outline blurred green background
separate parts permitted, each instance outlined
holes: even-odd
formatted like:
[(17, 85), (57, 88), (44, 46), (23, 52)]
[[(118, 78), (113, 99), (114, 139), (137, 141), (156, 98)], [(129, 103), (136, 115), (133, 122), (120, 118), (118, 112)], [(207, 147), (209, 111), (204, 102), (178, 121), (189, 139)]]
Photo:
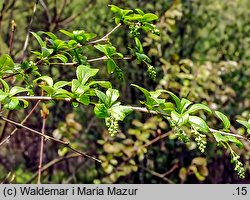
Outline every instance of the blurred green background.
[[(80, 29), (98, 34), (99, 39), (115, 26), (112, 14), (108, 5), (113, 4), (125, 9), (132, 9), (139, 8), (146, 12), (152, 12), (159, 16), (156, 26), (160, 29), (161, 35), (157, 36), (150, 34), (142, 35), (143, 45), (157, 71), (157, 81), (152, 81), (148, 78), (145, 66), (132, 61), (119, 63), (123, 71), (125, 79), (121, 81), (114, 76), (108, 76), (103, 63), (99, 62), (94, 65), (101, 69), (100, 77), (110, 80), (116, 88), (120, 90), (123, 104), (138, 105), (143, 98), (142, 94), (130, 87), (131, 83), (138, 84), (150, 90), (157, 88), (163, 88), (171, 91), (194, 102), (207, 104), (213, 109), (221, 110), (230, 118), (232, 125), (232, 132), (244, 134), (244, 130), (234, 120), (239, 119), (248, 119), (250, 112), (250, 11), (249, 0), (150, 0), (146, 1), (118, 0), (43, 0), (38, 3), (37, 8), (31, 28), (32, 31), (50, 31), (56, 34), (60, 35), (59, 29), (71, 30)], [(46, 131), (54, 136), (58, 136), (71, 141), (74, 147), (94, 155), (104, 162), (99, 164), (75, 155), (59, 145), (47, 142), (45, 148), (43, 164), (47, 167), (42, 176), (42, 183), (250, 183), (250, 144), (244, 141), (245, 147), (237, 152), (242, 156), (242, 160), (246, 165), (246, 178), (242, 180), (238, 178), (231, 164), (229, 154), (216, 145), (211, 135), (205, 153), (201, 154), (197, 148), (195, 142), (191, 142), (186, 145), (178, 141), (173, 135), (169, 126), (164, 119), (146, 114), (136, 113), (130, 114), (121, 125), (121, 130), (115, 138), (110, 137), (106, 130), (104, 122), (95, 117), (92, 110), (84, 106), (73, 108), (66, 103), (55, 103), (49, 104), (50, 110)], [(8, 143), (0, 147), (0, 181), (6, 183), (36, 183), (36, 175), (39, 156), (39, 138), (21, 129)], [(12, 19), (16, 24), (16, 29), (12, 54), (12, 58), (17, 62), (21, 59), (23, 47), (35, 0), (0, 0), (0, 55), (8, 52)], [(120, 29), (110, 36), (111, 41), (118, 51), (128, 54), (126, 47), (130, 45), (129, 31)], [(69, 79), (75, 74), (72, 69), (65, 67), (44, 68), (45, 73), (58, 79)], [(41, 129), (41, 121), (38, 109), (35, 114), (26, 124), (35, 129)], [(14, 111), (10, 113), (10, 118), (20, 121), (25, 117), (27, 111)], [(206, 120), (210, 127), (221, 128), (220, 122), (213, 118)], [(0, 133), (1, 140), (12, 130), (13, 126), (7, 125)], [(37, 42), (31, 37), (28, 47), (28, 52), (37, 48)], [(99, 55), (91, 51), (87, 54), (94, 58)], [(26, 59), (35, 59), (29, 52)], [(5, 126), (1, 121), (1, 127)]]

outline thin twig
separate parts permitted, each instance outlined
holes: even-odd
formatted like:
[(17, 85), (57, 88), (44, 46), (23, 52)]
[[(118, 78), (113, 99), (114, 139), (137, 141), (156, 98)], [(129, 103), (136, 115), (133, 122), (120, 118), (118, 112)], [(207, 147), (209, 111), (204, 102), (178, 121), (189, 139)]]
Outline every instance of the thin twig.
[(141, 165), (137, 166), (140, 167), (142, 169), (155, 176), (162, 179), (163, 180), (171, 184), (173, 184), (175, 183), (171, 180), (165, 177), (161, 174), (157, 172), (151, 170)]
[[(23, 120), (21, 123), (22, 124), (26, 122), (27, 120), (35, 110), (39, 104), (41, 102), (39, 101), (41, 100), (37, 101), (35, 105)], [(7, 142), (16, 132), (18, 129), (19, 128), (15, 128), (1, 143), (0, 142), (0, 146)]]
[(24, 60), (28, 44), (29, 40), (29, 36), (30, 34), (31, 28), (35, 14), (39, 0), (36, 0), (36, 1), (33, 7), (33, 10), (29, 25), (28, 24), (28, 28), (26, 37), (25, 42), (23, 48), (22, 61)]
[(16, 29), (16, 24), (14, 20), (12, 20), (11, 25), (11, 30), (9, 44), (9, 49), (8, 54), (11, 55), (12, 55), (13, 46), (14, 40), (14, 36)]
[(73, 98), (69, 98), (71, 97), (65, 98), (58, 98), (54, 97), (56, 98), (45, 96), (16, 96), (16, 98), (21, 99), (32, 101), (48, 101), (52, 100), (59, 101), (71, 102), (71, 101), (75, 99)]
[(40, 136), (43, 136), (46, 140), (50, 140), (61, 144), (65, 146), (75, 152), (83, 156), (91, 159), (101, 163), (102, 162), (98, 159), (85, 153), (73, 148), (70, 144), (69, 142), (58, 139), (42, 133), (19, 123), (8, 119), (4, 117), (0, 116), (0, 120), (1, 119), (16, 126), (18, 128), (23, 128), (30, 131), (31, 132)]
[[(37, 183), (40, 184), (41, 182), (41, 175), (42, 171), (41, 173), (42, 166), (43, 156), (44, 142), (44, 138), (45, 137), (41, 136), (40, 151), (39, 155), (39, 159), (38, 174), (38, 179)], [(45, 134), (43, 133), (45, 133), (45, 129), (46, 119), (48, 118), (44, 117), (43, 116), (42, 122), (42, 126), (41, 133)]]
[[(45, 165), (41, 168), (41, 173), (42, 173), (47, 170), (54, 165), (65, 160), (78, 157), (82, 156), (77, 153), (73, 153), (71, 154), (70, 154), (64, 157), (57, 158), (51, 161)], [(27, 181), (27, 184), (32, 182), (38, 175), (38, 172), (37, 172), (29, 179), (31, 180)]]
[(223, 135), (233, 136), (238, 138), (246, 140), (250, 142), (250, 138), (249, 140), (248, 138), (241, 135), (236, 134), (228, 132), (224, 132), (224, 131), (217, 130), (210, 128), (209, 127), (209, 131), (213, 133), (219, 133)]
[(121, 23), (118, 24), (109, 32), (107, 34), (101, 38), (97, 40), (92, 41), (86, 44), (92, 44), (90, 45), (95, 44), (103, 41), (107, 41), (109, 35), (111, 35), (115, 30), (121, 26)]

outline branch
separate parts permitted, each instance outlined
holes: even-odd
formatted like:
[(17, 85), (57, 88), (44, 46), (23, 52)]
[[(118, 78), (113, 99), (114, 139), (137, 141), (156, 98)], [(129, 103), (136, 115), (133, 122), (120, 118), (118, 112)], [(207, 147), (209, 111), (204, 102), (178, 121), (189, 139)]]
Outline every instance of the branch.
[[(65, 160), (78, 157), (82, 156), (77, 153), (73, 153), (69, 155), (66, 155), (68, 156), (58, 158), (51, 161), (45, 165), (41, 168), (41, 173), (42, 173), (47, 170), (54, 165)], [(32, 182), (38, 175), (38, 172), (37, 172), (29, 179), (31, 180), (27, 181), (27, 184)]]
[(0, 116), (0, 120), (1, 119), (16, 126), (18, 128), (23, 128), (30, 131), (31, 132), (38, 135), (43, 137), (47, 140), (50, 140), (61, 144), (75, 152), (83, 156), (91, 159), (101, 163), (101, 161), (100, 160), (85, 153), (73, 148), (70, 144), (69, 142), (58, 139), (50, 136), (46, 134), (44, 134), (40, 132), (26, 126), (16, 122), (8, 119), (4, 117)]
[[(41, 136), (40, 151), (39, 158), (38, 173), (38, 179), (37, 183), (40, 184), (41, 182), (41, 176), (42, 170), (41, 172), (42, 166), (43, 157), (44, 143), (44, 138), (45, 137)], [(45, 131), (45, 127), (47, 116), (46, 118), (44, 117), (43, 116), (42, 124), (42, 128), (41, 133), (43, 133), (44, 135)]]
[(24, 45), (23, 50), (22, 60), (24, 60), (26, 52), (27, 46), (28, 46), (29, 36), (31, 29), (31, 28), (35, 14), (37, 6), (39, 2), (39, 0), (36, 0), (36, 1), (33, 7), (33, 12), (31, 17), (30, 22), (28, 26), (28, 29)]
[(209, 131), (212, 133), (219, 133), (223, 135), (233, 136), (241, 139), (248, 140), (246, 141), (250, 142), (250, 138), (249, 140), (248, 138), (241, 135), (228, 132), (224, 132), (224, 131), (217, 130), (210, 128), (209, 127)]
[[(21, 123), (22, 124), (26, 122), (27, 120), (35, 110), (39, 104), (41, 102), (39, 101), (38, 101), (28, 114)], [(4, 140), (0, 143), (0, 146), (7, 142), (16, 132), (18, 129), (19, 128), (15, 128)]]
[(52, 100), (61, 101), (70, 102), (75, 98), (69, 98), (71, 97), (65, 98), (55, 98), (47, 96), (16, 96), (16, 98), (21, 99), (33, 101), (48, 101)]
[(111, 31), (101, 38), (97, 40), (92, 41), (86, 44), (92, 44), (90, 45), (104, 41), (107, 41), (109, 35), (111, 35), (115, 30), (121, 26), (121, 23), (120, 23), (116, 25)]

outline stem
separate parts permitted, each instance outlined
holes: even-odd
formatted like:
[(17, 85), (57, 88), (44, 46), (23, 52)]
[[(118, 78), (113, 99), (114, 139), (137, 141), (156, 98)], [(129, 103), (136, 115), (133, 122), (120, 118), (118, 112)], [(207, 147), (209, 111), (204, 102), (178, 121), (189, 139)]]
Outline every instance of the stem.
[(33, 11), (30, 21), (28, 28), (28, 29), (24, 45), (23, 50), (22, 60), (24, 60), (26, 52), (26, 51), (28, 44), (29, 40), (29, 36), (31, 29), (31, 28), (33, 21), (36, 10), (39, 0), (36, 0), (36, 1), (33, 7)]
[[(42, 170), (41, 172), (42, 166), (43, 156), (44, 142), (44, 138), (45, 137), (41, 136), (40, 150), (39, 159), (38, 174), (38, 182), (36, 183), (40, 184), (41, 182), (41, 176)], [(45, 134), (43, 133), (45, 133), (45, 129), (46, 119), (48, 119), (44, 117), (42, 121), (42, 128), (41, 133)]]
[(48, 101), (52, 100), (63, 101), (70, 102), (74, 99), (72, 98), (55, 98), (44, 96), (16, 96), (16, 98), (21, 99), (33, 101)]
[(219, 133), (225, 135), (232, 136), (242, 139), (246, 140), (250, 142), (250, 140), (248, 138), (241, 135), (236, 134), (228, 132), (224, 132), (224, 131), (217, 130), (210, 128), (209, 127), (210, 132), (215, 133)]
[(26, 126), (16, 122), (8, 119), (4, 117), (0, 116), (0, 120), (1, 119), (14, 125), (19, 128), (23, 128), (32, 132), (33, 133), (43, 137), (47, 140), (50, 140), (61, 144), (75, 152), (83, 156), (91, 159), (101, 163), (101, 161), (100, 160), (85, 153), (73, 148), (74, 147), (70, 146), (70, 143), (66, 141), (61, 140), (50, 136), (46, 134), (44, 134), (40, 132)]
[[(23, 120), (21, 123), (22, 124), (26, 122), (27, 120), (35, 110), (39, 104), (41, 102), (39, 101), (38, 101), (28, 114)], [(16, 132), (18, 129), (19, 128), (15, 128), (4, 140), (0, 143), (0, 146), (7, 142)]]
[(107, 41), (109, 35), (113, 33), (115, 30), (121, 26), (121, 23), (118, 24), (108, 33), (100, 39), (89, 42), (88, 44), (93, 44), (98, 43), (103, 41)]
[[(42, 173), (47, 170), (54, 165), (65, 160), (78, 157), (82, 156), (77, 153), (73, 153), (64, 157), (57, 158), (51, 161), (45, 165), (41, 168), (41, 173)], [(32, 182), (38, 175), (38, 172), (37, 172), (29, 179), (31, 180), (27, 181), (27, 184)]]

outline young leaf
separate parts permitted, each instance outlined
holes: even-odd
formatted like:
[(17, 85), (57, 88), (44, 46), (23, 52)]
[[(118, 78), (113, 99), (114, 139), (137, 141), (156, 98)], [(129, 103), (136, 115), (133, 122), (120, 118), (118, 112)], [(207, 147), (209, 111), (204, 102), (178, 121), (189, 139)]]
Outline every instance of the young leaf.
[(239, 141), (236, 137), (232, 136), (226, 136), (230, 142), (235, 143), (238, 147), (242, 149), (244, 146), (241, 141)]
[(11, 88), (10, 92), (10, 96), (13, 96), (19, 93), (24, 92), (28, 92), (29, 90), (29, 89), (18, 86), (13, 86), (15, 87)]
[(94, 110), (95, 115), (99, 118), (104, 118), (109, 116), (109, 114), (108, 114), (106, 106), (103, 104), (96, 104)]
[(146, 22), (150, 22), (158, 19), (158, 16), (154, 14), (150, 13), (147, 13), (143, 15), (142, 21)]
[(57, 82), (53, 85), (54, 90), (55, 89), (56, 90), (65, 86), (69, 84), (69, 82), (65, 81), (59, 81)]
[(249, 121), (237, 120), (236, 121), (241, 124), (246, 128), (248, 133), (250, 134), (250, 125)]
[(60, 32), (68, 36), (72, 39), (74, 38), (74, 34), (65, 30), (60, 30)]
[(181, 101), (175, 94), (169, 91), (166, 92), (172, 97), (176, 104), (178, 112), (179, 110), (180, 112)]
[(222, 129), (227, 130), (230, 128), (230, 122), (228, 118), (226, 117), (228, 116), (226, 116), (222, 113), (218, 111), (215, 111), (215, 115), (223, 122), (223, 126), (224, 128)]
[(6, 81), (0, 78), (0, 83), (1, 83), (3, 87), (3, 91), (7, 93), (9, 93), (9, 89), (10, 91), (9, 86), (6, 82)]
[(14, 68), (14, 63), (12, 59), (9, 55), (5, 54), (3, 54), (0, 58), (0, 71), (3, 73), (8, 70), (10, 70)]
[(37, 33), (33, 32), (30, 33), (35, 37), (39, 44), (41, 48), (46, 47), (46, 44)]
[(118, 98), (120, 96), (119, 91), (115, 89), (109, 88), (106, 92), (106, 93), (108, 100), (108, 107), (112, 106)]
[(106, 94), (99, 90), (95, 89), (94, 92), (95, 90), (96, 95), (100, 100), (101, 102), (105, 104), (106, 107), (109, 107), (108, 102), (109, 104), (108, 96), (107, 98)]
[(185, 112), (190, 114), (194, 113), (199, 110), (204, 110), (210, 113), (212, 113), (211, 109), (205, 105), (201, 104), (195, 104), (191, 106), (190, 106), (188, 110)]
[(219, 133), (213, 133), (213, 135), (215, 138), (215, 139), (218, 143), (221, 142), (228, 142), (228, 138), (225, 136)]
[(202, 118), (195, 116), (189, 116), (189, 120), (188, 120), (191, 125), (195, 127), (198, 131), (201, 131), (207, 133), (209, 130), (209, 128), (207, 124)]
[(82, 84), (85, 84), (88, 80), (89, 78), (94, 76), (98, 73), (99, 69), (97, 69), (91, 68), (85, 65), (79, 65), (77, 68), (76, 72), (77, 78)]
[(14, 110), (18, 105), (19, 104), (19, 100), (15, 97), (10, 98), (8, 101), (9, 102), (5, 104), (4, 107), (5, 108), (10, 110)]
[(88, 95), (84, 94), (82, 95), (78, 98), (76, 100), (81, 103), (85, 105), (89, 105), (90, 101), (90, 99)]
[(88, 85), (89, 87), (93, 85), (97, 84), (104, 88), (112, 88), (112, 84), (108, 81), (91, 81)]
[(53, 85), (53, 79), (51, 77), (44, 75), (46, 76), (42, 76), (38, 78), (33, 81), (35, 83), (37, 83), (37, 81), (41, 80), (46, 82), (48, 85), (52, 87)]
[(117, 105), (113, 105), (109, 110), (111, 114), (111, 116), (115, 118), (117, 120), (123, 121), (123, 120), (127, 115), (133, 111), (134, 110), (127, 106), (124, 106), (116, 104)]
[(68, 59), (65, 55), (61, 54), (57, 54), (49, 58), (52, 59), (58, 59), (62, 61), (63, 63), (67, 63)]
[(0, 89), (0, 102), (1, 102), (6, 99), (6, 97), (10, 96), (8, 95), (10, 94), (6, 93)]
[(183, 113), (184, 113), (184, 112), (188, 106), (192, 104), (192, 102), (187, 99), (183, 98), (182, 97), (180, 104), (180, 112)]
[(115, 70), (116, 69), (119, 67), (117, 65), (113, 59), (108, 59), (107, 62), (107, 69), (109, 74), (112, 74)]

